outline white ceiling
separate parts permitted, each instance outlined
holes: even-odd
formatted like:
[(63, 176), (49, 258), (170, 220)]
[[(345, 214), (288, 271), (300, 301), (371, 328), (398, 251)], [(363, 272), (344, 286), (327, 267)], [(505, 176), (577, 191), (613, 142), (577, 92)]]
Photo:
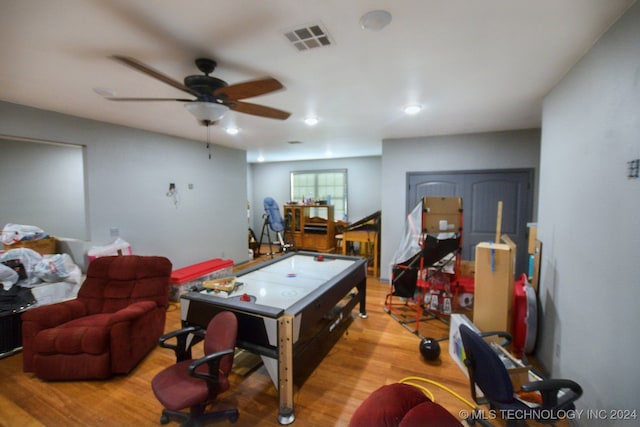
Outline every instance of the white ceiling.
[[(211, 142), (245, 150), (250, 163), (262, 156), (268, 161), (380, 155), (383, 139), (528, 128), (540, 126), (542, 98), (635, 0), (205, 0), (0, 0), (0, 100), (205, 142), (208, 132), (177, 102), (109, 102), (94, 92), (94, 88), (108, 88), (121, 97), (184, 97), (188, 95), (108, 58), (114, 54), (131, 56), (177, 80), (199, 72), (192, 61), (201, 56), (219, 61), (213, 75), (232, 84), (272, 75), (286, 86), (285, 90), (246, 100), (293, 113), (286, 122), (230, 112), (210, 131)], [(284, 31), (318, 22), (329, 32), (333, 45), (300, 52), (284, 38)], [(358, 21), (365, 12), (377, 9), (387, 10), (394, 16), (390, 25), (378, 32), (361, 29)], [(405, 116), (401, 109), (407, 103), (419, 103), (426, 108), (415, 116)], [(313, 114), (321, 120), (315, 127), (306, 126), (302, 119)], [(241, 130), (236, 136), (227, 135), (222, 128), (233, 123)]]

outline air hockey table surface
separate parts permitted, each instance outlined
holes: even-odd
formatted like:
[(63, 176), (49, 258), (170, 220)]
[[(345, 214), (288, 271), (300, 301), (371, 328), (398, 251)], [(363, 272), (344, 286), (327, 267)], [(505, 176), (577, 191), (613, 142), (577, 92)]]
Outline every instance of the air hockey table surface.
[(282, 424), (291, 424), (295, 419), (293, 408), (293, 386), (302, 384), (352, 322), (351, 310), (359, 303), (359, 315), (366, 318), (366, 262), (363, 258), (311, 252), (293, 252), (237, 273), (236, 280), (240, 283), (236, 289), (229, 293), (201, 289), (181, 295), (181, 315), (184, 325), (196, 325), (204, 327), (213, 316), (223, 310), (233, 311), (238, 319), (238, 335), (237, 346), (260, 355), (278, 391), (279, 407), (278, 421)]

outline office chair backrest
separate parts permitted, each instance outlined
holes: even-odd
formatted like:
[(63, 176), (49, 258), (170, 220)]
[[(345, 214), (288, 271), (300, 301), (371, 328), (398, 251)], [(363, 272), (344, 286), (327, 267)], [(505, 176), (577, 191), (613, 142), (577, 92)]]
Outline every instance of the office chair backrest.
[[(204, 342), (204, 351), (206, 355), (235, 347), (237, 334), (237, 318), (232, 312), (226, 311), (218, 314), (211, 319), (207, 327), (207, 331)], [(221, 374), (226, 378), (232, 369), (233, 361), (233, 354), (223, 356), (220, 362), (219, 369)], [(223, 390), (228, 388), (228, 384), (220, 384)]]
[(477, 333), (467, 326), (463, 324), (459, 329), (465, 353), (465, 363), (469, 369), (470, 379), (481, 389), (485, 396), (490, 401), (508, 403), (514, 401), (514, 391), (511, 380), (505, 366), (496, 353), (486, 341)]

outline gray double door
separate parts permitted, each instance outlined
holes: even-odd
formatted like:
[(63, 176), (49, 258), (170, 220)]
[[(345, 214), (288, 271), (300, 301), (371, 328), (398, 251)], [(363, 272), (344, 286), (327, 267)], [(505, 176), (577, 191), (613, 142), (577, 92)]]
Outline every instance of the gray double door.
[(407, 198), (407, 214), (426, 196), (451, 197), (462, 197), (464, 219), (462, 241), (462, 260), (475, 260), (475, 246), (480, 242), (495, 241), (498, 209), (498, 202), (502, 200), (502, 212), (501, 233), (509, 236), (517, 246), (515, 278), (528, 271), (528, 256), (527, 251), (529, 230), (526, 224), (532, 220), (533, 200), (533, 169), (518, 170), (466, 171), (455, 172), (433, 173), (416, 172), (407, 174), (408, 191)]

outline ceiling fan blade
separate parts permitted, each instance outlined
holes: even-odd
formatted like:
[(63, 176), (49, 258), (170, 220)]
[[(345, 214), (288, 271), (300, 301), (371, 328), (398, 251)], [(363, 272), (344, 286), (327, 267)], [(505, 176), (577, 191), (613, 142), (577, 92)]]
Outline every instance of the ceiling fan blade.
[(118, 55), (114, 55), (110, 57), (120, 62), (141, 72), (157, 79), (175, 88), (196, 96), (200, 95), (197, 92), (189, 88), (180, 82), (142, 63), (134, 58)]
[(228, 104), (229, 108), (235, 111), (247, 114), (268, 118), (276, 119), (281, 120), (285, 120), (289, 117), (291, 113), (273, 108), (255, 104), (237, 101), (235, 101)]
[(168, 101), (191, 102), (194, 100), (192, 99), (169, 98), (143, 98), (121, 97), (105, 97), (105, 99), (112, 101)]
[(231, 85), (213, 91), (212, 95), (217, 96), (224, 95), (230, 100), (238, 100), (258, 96), (282, 89), (284, 86), (276, 79), (269, 77), (267, 78), (259, 79)]

